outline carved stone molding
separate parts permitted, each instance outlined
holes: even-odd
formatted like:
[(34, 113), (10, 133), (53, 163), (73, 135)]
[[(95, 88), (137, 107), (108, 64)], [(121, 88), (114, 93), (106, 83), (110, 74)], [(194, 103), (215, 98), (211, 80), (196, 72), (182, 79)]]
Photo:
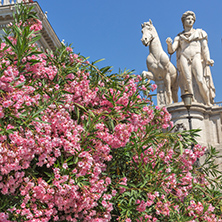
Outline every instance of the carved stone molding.
[(179, 123), (175, 125), (174, 132), (181, 132), (187, 130), (184, 124), (185, 123)]

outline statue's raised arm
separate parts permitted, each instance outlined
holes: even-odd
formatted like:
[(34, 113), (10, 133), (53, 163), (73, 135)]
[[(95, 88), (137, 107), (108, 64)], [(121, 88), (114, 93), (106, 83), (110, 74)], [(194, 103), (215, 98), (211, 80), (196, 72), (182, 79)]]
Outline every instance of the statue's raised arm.
[(179, 46), (179, 37), (178, 36), (174, 39), (174, 43), (170, 37), (169, 36), (166, 40), (168, 52), (169, 54), (173, 54), (177, 49)]

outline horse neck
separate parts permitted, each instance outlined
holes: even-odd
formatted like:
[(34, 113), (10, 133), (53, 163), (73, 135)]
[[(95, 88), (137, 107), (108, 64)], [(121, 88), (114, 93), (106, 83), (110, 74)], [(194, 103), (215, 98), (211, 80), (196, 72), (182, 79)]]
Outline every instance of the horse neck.
[(164, 51), (163, 50), (158, 34), (156, 33), (154, 36), (153, 40), (151, 42), (149, 47), (150, 53), (152, 53), (155, 58), (158, 58), (159, 54), (160, 56), (160, 51)]

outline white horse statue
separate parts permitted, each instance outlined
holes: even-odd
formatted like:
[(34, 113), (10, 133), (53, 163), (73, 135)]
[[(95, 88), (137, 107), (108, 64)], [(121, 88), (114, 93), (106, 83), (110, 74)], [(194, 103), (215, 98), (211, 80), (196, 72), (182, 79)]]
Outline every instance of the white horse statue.
[(176, 69), (174, 65), (170, 61), (169, 57), (164, 51), (161, 44), (159, 37), (155, 28), (153, 25), (151, 19), (149, 22), (142, 23), (142, 37), (141, 41), (145, 46), (149, 46), (149, 51), (150, 53), (147, 58), (146, 62), (148, 71), (143, 71), (142, 76), (149, 79), (154, 80), (157, 85), (157, 99), (158, 105), (168, 105), (174, 102), (178, 102), (178, 79), (177, 81), (178, 74)]

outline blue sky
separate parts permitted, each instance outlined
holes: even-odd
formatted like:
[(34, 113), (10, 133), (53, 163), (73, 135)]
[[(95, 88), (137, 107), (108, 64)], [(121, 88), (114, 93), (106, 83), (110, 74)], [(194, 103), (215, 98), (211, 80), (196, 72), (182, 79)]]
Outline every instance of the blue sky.
[[(74, 53), (80, 53), (86, 57), (90, 57), (89, 61), (93, 61), (103, 58), (106, 60), (98, 64), (100, 67), (107, 66), (113, 66), (113, 71), (117, 73), (119, 69), (135, 70), (134, 74), (141, 74), (142, 70), (147, 70), (146, 65), (146, 58), (149, 52), (147, 48), (141, 43), (141, 23), (145, 22), (151, 19), (156, 28), (165, 51), (167, 51), (167, 46), (165, 42), (167, 37), (174, 38), (177, 34), (183, 30), (181, 19), (182, 14), (188, 10), (194, 11), (197, 18), (193, 28), (201, 28), (207, 32), (211, 58), (216, 62), (211, 69), (216, 90), (216, 95), (215, 102), (222, 101), (222, 40), (222, 0), (188, 0), (184, 1), (176, 0), (138, 0), (77, 0), (68, 0), (64, 1), (54, 0), (37, 0), (43, 11), (48, 11), (48, 19), (55, 31), (61, 41), (64, 39), (66, 43), (72, 43), (74, 48)], [(172, 55), (172, 63), (176, 66), (176, 55)]]

